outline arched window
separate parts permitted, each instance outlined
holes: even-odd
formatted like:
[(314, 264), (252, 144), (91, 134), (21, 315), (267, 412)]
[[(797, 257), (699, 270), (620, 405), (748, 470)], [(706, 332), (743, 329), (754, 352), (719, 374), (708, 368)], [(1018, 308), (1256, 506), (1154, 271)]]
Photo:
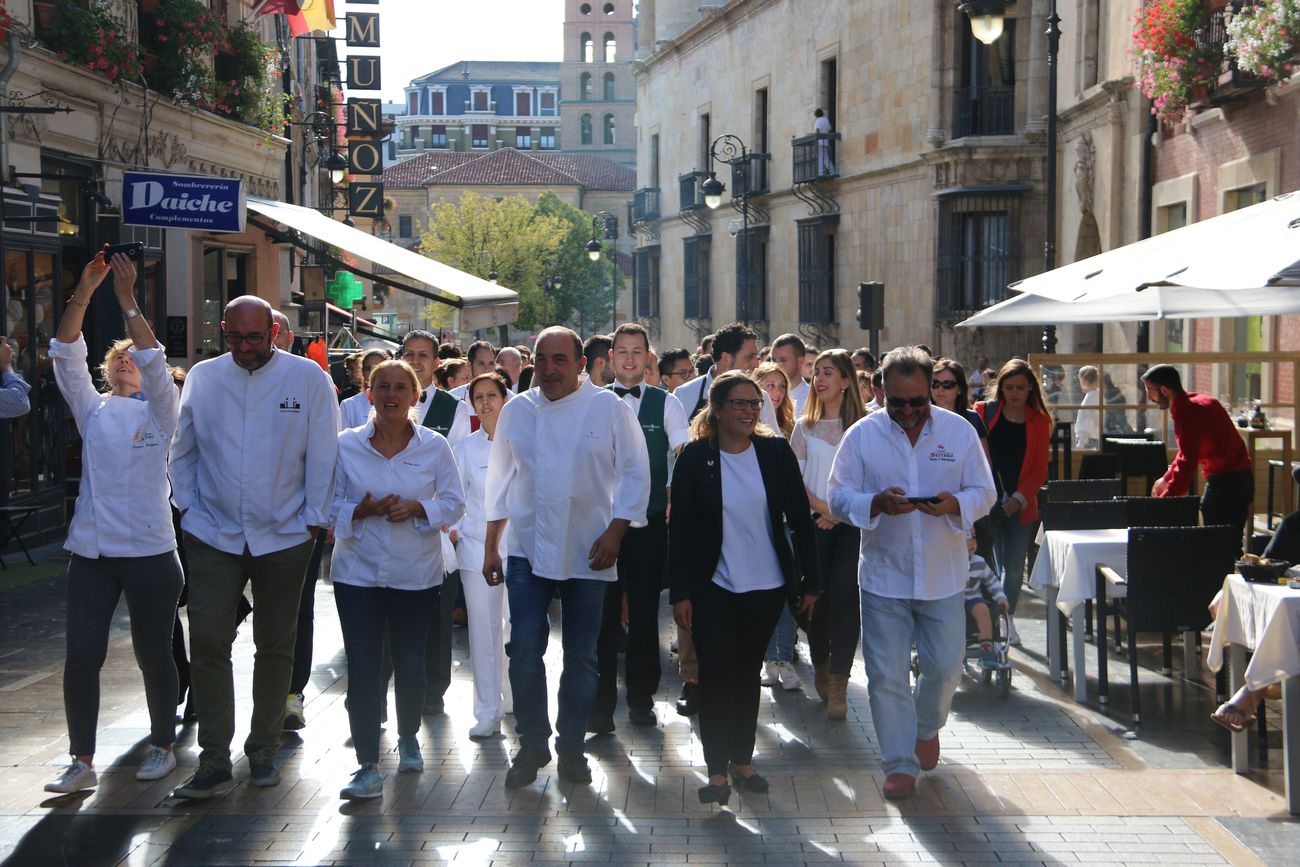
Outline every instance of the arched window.
[(592, 74), (585, 72), (580, 75), (580, 99), (585, 101), (592, 99)]
[(593, 136), (592, 123), (592, 115), (588, 114), (583, 114), (580, 119), (580, 141), (582, 145), (591, 145)]
[(612, 145), (616, 144), (615, 120), (613, 114), (605, 114), (603, 124), (603, 141), (605, 145)]
[(604, 36), (604, 62), (609, 63), (615, 62), (616, 58), (616, 41), (613, 33), (606, 33)]
[(615, 99), (615, 77), (613, 73), (609, 72), (604, 74), (604, 83), (603, 98), (607, 101), (611, 101)]
[(580, 55), (583, 62), (589, 63), (594, 62), (594, 44), (590, 33), (582, 33), (580, 37)]

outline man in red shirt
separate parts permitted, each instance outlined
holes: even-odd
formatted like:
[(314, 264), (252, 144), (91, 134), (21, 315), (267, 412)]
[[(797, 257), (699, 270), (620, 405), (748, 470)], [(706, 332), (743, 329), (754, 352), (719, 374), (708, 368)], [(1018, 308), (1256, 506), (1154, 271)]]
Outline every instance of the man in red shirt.
[(1243, 532), (1251, 514), (1254, 494), (1254, 481), (1251, 461), (1245, 443), (1227, 412), (1214, 397), (1183, 390), (1178, 369), (1168, 364), (1158, 364), (1148, 369), (1142, 376), (1148, 398), (1162, 409), (1169, 409), (1174, 425), (1178, 452), (1167, 472), (1153, 486), (1152, 495), (1158, 497), (1187, 495), (1198, 463), (1205, 481), (1200, 510), (1206, 525), (1231, 525)]

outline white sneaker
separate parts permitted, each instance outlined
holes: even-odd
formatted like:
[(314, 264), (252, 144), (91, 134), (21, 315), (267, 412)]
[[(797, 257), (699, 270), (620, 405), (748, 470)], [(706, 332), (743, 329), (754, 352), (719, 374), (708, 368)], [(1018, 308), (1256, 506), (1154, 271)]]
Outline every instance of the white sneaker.
[(44, 786), (44, 791), (60, 794), (68, 794), (87, 789), (95, 788), (97, 784), (97, 774), (91, 766), (80, 760), (74, 758), (73, 762), (65, 769), (59, 779)]
[(480, 722), (471, 727), (468, 734), (471, 739), (486, 739), (494, 737), (500, 733), (499, 720), (489, 720), (485, 722)]
[(174, 752), (155, 745), (151, 745), (145, 758), (136, 772), (136, 779), (142, 781), (151, 781), (160, 779), (168, 775), (177, 765)]
[(765, 687), (770, 687), (778, 685), (780, 678), (780, 669), (781, 663), (769, 661), (763, 663), (762, 673), (760, 679), (760, 684)]
[(801, 680), (792, 662), (779, 662), (778, 668), (780, 683), (782, 688), (787, 691), (792, 691), (800, 689), (801, 685)]

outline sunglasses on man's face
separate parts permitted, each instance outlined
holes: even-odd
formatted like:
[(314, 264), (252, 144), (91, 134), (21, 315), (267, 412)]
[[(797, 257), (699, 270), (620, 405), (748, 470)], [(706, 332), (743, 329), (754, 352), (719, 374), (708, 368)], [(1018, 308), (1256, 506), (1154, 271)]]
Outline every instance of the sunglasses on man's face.
[(956, 380), (941, 380), (937, 379), (932, 381), (932, 389), (951, 390), (958, 388), (958, 384)]
[(919, 396), (911, 398), (906, 398), (891, 396), (887, 396), (887, 403), (891, 408), (900, 409), (906, 406), (916, 409), (922, 408), (930, 403), (930, 398), (927, 396)]

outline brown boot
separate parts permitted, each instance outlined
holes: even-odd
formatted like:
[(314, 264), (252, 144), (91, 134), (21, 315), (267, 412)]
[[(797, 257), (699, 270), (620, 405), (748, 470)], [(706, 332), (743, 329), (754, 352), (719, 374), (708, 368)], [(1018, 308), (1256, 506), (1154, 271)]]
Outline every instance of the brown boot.
[(847, 693), (848, 677), (843, 675), (829, 674), (828, 681), (827, 716), (831, 720), (845, 720), (847, 715)]
[(814, 663), (814, 669), (815, 673), (814, 684), (816, 692), (821, 701), (827, 702), (829, 694), (830, 663), (829, 658), (819, 663)]

